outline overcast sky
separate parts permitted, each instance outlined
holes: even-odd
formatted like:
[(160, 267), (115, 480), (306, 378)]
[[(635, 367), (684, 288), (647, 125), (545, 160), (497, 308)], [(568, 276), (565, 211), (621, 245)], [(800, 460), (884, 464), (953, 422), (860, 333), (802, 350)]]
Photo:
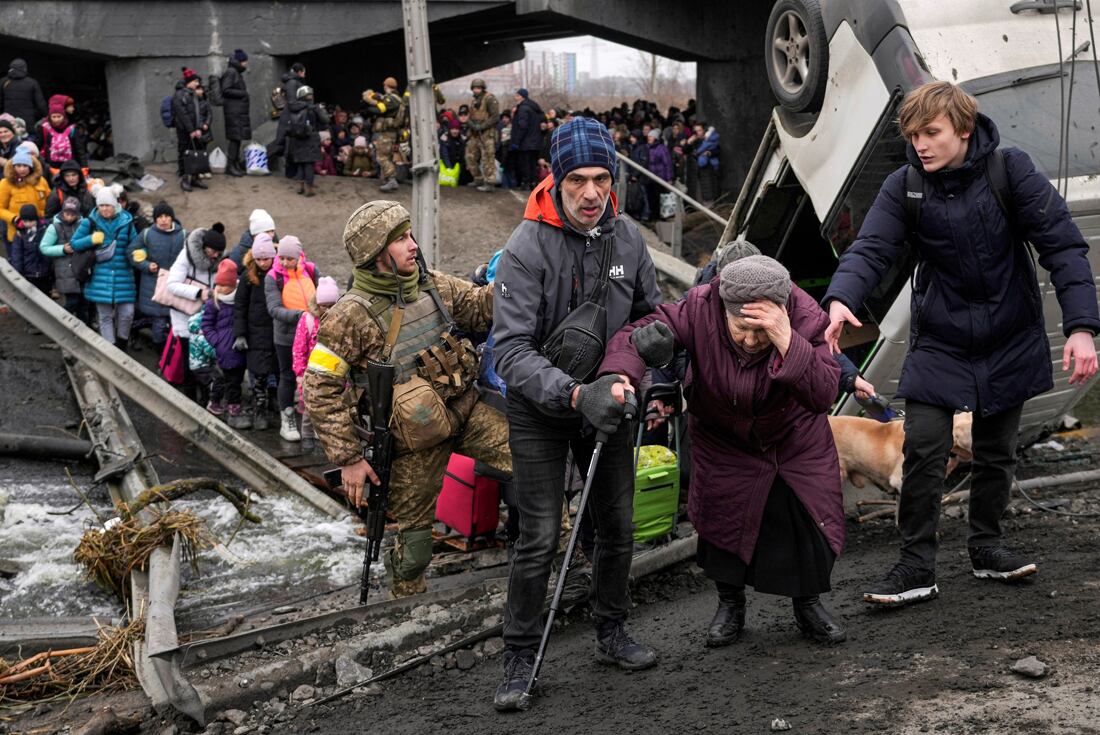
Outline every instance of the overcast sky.
[[(587, 72), (592, 77), (608, 76), (632, 76), (637, 74), (640, 62), (638, 50), (612, 42), (588, 36), (580, 36), (564, 39), (526, 43), (525, 46), (529, 55), (537, 51), (573, 52), (577, 54), (578, 74)], [(681, 76), (691, 78), (695, 77), (695, 63), (684, 63), (681, 68)], [(595, 71), (593, 67), (594, 58), (596, 66)]]

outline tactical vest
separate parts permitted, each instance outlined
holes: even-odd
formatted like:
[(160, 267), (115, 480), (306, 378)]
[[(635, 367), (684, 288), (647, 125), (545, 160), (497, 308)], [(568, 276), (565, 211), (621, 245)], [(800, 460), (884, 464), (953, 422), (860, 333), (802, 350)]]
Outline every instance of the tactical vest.
[(475, 97), (470, 107), (470, 119), (481, 122), (489, 119), (489, 104), (490, 94), (485, 92), (479, 97)]
[(372, 125), (372, 132), (394, 132), (398, 127), (398, 114), (401, 101), (395, 94), (389, 93), (382, 98), (381, 102), (385, 107), (385, 111), (375, 116)]
[[(416, 301), (406, 304), (401, 325), (391, 357), (396, 373), (395, 382), (401, 384), (418, 375), (428, 381), (436, 392), (446, 401), (464, 394), (477, 378), (477, 354), (471, 342), (467, 338), (458, 339), (451, 334), (451, 319), (436, 301), (438, 295), (430, 281)], [(383, 334), (387, 334), (396, 304), (390, 296), (374, 296), (368, 301), (352, 290), (348, 295), (365, 305), (370, 315)]]

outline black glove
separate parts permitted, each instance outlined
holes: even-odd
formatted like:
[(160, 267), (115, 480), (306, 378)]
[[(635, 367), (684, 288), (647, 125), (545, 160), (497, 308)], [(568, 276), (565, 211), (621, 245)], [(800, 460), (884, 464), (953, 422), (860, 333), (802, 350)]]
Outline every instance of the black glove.
[(624, 381), (617, 375), (605, 375), (592, 383), (581, 386), (576, 403), (576, 408), (597, 430), (606, 434), (612, 434), (617, 431), (624, 414), (625, 406), (621, 404), (612, 396), (611, 391), (612, 386)]
[(634, 330), (631, 336), (631, 340), (641, 358), (648, 367), (662, 367), (667, 365), (673, 360), (675, 343), (673, 334), (668, 326), (660, 321), (654, 321), (649, 324)]

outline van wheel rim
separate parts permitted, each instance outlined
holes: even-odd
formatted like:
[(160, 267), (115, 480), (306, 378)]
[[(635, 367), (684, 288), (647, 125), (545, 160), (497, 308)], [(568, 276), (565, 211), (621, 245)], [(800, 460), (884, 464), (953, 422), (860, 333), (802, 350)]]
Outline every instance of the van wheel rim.
[(776, 81), (785, 92), (793, 96), (800, 94), (806, 86), (810, 73), (809, 51), (810, 42), (804, 22), (797, 12), (792, 10), (784, 13), (776, 23), (772, 42), (773, 68)]

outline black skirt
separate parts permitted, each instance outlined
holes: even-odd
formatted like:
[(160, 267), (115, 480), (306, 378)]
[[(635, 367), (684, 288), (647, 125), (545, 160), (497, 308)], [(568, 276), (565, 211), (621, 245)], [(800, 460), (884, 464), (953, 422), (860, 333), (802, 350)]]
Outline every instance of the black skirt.
[(759, 592), (794, 597), (806, 597), (830, 591), (831, 571), (836, 557), (818, 527), (790, 487), (778, 475), (769, 493), (751, 563), (747, 565), (735, 554), (717, 546), (700, 537), (698, 541), (697, 562), (707, 576), (717, 582), (737, 586), (749, 585)]

